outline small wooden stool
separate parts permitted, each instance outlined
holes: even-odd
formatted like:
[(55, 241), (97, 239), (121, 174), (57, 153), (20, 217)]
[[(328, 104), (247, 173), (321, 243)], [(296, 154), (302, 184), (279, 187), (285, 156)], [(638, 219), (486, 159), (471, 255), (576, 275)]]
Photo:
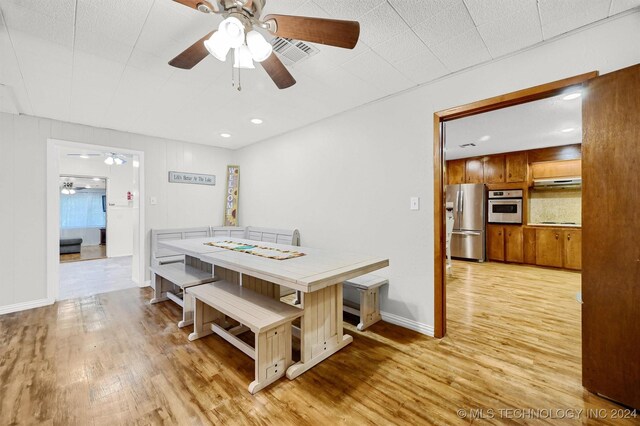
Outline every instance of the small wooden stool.
[(354, 288), (359, 292), (360, 298), (360, 302), (359, 306), (347, 300), (343, 302), (343, 311), (360, 316), (360, 322), (356, 328), (361, 332), (371, 325), (381, 320), (380, 310), (379, 291), (381, 286), (388, 284), (388, 279), (372, 274), (367, 274), (355, 278), (344, 281), (343, 285)]

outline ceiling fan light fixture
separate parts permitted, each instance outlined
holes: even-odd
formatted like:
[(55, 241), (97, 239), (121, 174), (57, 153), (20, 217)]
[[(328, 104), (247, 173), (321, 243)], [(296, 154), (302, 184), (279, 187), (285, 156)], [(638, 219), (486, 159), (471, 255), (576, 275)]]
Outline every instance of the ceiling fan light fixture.
[(105, 164), (109, 165), (113, 165), (114, 163), (114, 157), (110, 155), (109, 156), (108, 155), (104, 161)]
[(235, 49), (234, 60), (234, 68), (247, 69), (253, 69), (255, 68), (250, 50), (246, 45), (242, 45)]
[(270, 57), (273, 51), (273, 46), (267, 42), (263, 35), (257, 31), (253, 30), (248, 32), (246, 36), (246, 40), (248, 48), (254, 61), (258, 62), (262, 62)]
[(114, 159), (114, 163), (117, 165), (122, 165), (126, 162), (121, 158), (119, 157), (115, 157)]
[(209, 53), (217, 59), (223, 62), (225, 62), (228, 53), (231, 47), (229, 41), (221, 31), (216, 31), (209, 39), (204, 42), (204, 45)]
[(222, 21), (219, 26), (218, 31), (222, 33), (227, 40), (230, 47), (233, 48), (237, 48), (244, 44), (245, 39), (245, 35), (244, 26), (238, 18), (231, 16)]
[(64, 187), (61, 191), (61, 193), (65, 195), (69, 195), (70, 193), (69, 189), (65, 188)]

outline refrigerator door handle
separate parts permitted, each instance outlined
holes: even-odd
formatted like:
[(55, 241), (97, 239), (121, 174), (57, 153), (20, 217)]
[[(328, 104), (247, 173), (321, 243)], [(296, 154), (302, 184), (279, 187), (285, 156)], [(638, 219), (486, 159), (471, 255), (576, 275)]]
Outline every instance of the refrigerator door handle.
[(471, 231), (454, 231), (451, 233), (458, 235), (463, 235), (476, 236), (480, 236), (482, 235), (481, 232)]

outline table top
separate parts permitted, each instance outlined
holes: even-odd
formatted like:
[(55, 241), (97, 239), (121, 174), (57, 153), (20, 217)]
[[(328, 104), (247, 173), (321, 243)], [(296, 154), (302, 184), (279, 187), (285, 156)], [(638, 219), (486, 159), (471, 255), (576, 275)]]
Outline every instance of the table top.
[[(186, 240), (168, 241), (161, 243), (164, 247), (198, 258), (205, 262), (249, 275), (297, 290), (305, 292), (312, 292), (385, 267), (389, 265), (389, 259), (369, 255), (331, 250), (286, 245), (227, 237), (211, 237)], [(209, 246), (205, 242), (232, 241), (250, 245), (255, 245), (289, 251), (297, 251), (305, 254), (304, 256), (282, 260), (273, 259), (257, 256), (244, 252)]]

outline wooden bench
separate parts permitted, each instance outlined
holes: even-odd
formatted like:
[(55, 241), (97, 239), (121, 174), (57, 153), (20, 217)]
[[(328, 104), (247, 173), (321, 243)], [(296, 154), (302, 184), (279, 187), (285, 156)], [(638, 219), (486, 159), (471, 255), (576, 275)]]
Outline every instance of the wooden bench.
[[(292, 321), (303, 314), (302, 310), (227, 281), (217, 281), (212, 283), (188, 288), (187, 293), (195, 299), (194, 322), (194, 332), (189, 335), (190, 341), (215, 333), (255, 360), (255, 378), (248, 388), (251, 394), (255, 393), (284, 376), (288, 367), (292, 364), (292, 351), (291, 347), (292, 335)], [(255, 334), (255, 349), (236, 336), (249, 330)], [(228, 325), (225, 316), (236, 320), (241, 325), (225, 329)]]
[(380, 307), (379, 290), (381, 286), (388, 284), (388, 279), (372, 274), (366, 274), (355, 278), (344, 281), (342, 285), (356, 289), (359, 292), (360, 300), (359, 306), (347, 300), (343, 301), (343, 310), (351, 314), (357, 315), (361, 318), (357, 328), (360, 331), (362, 331), (371, 325), (381, 320)]
[(158, 242), (183, 239), (208, 237), (211, 236), (211, 229), (208, 225), (204, 227), (178, 229), (151, 229), (151, 256), (150, 265), (154, 266), (172, 263), (184, 263), (184, 255), (165, 249), (158, 247)]
[(168, 264), (154, 266), (150, 268), (152, 275), (152, 284), (154, 287), (154, 296), (149, 303), (153, 304), (158, 303), (163, 301), (170, 300), (182, 307), (183, 316), (181, 321), (178, 322), (178, 327), (181, 328), (193, 323), (193, 304), (190, 297), (185, 297), (185, 289), (214, 281), (216, 279), (210, 272), (182, 263), (170, 263)]

